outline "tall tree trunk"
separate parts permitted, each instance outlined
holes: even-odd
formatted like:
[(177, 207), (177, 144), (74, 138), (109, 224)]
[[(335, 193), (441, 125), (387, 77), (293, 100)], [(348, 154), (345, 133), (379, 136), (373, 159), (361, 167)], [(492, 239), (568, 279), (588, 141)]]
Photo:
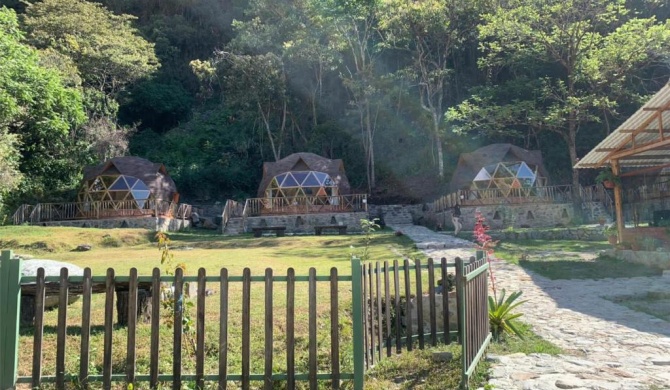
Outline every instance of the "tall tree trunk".
[(433, 121), (434, 141), (437, 149), (438, 169), (439, 178), (442, 179), (444, 178), (444, 166), (443, 149), (439, 132), (440, 123), (441, 119), (439, 114), (433, 114)]
[[(577, 163), (576, 144), (576, 135), (577, 131), (576, 114), (573, 110), (569, 115), (568, 127), (568, 136), (566, 140), (568, 144), (571, 166), (573, 166)], [(579, 175), (579, 170), (572, 168), (572, 190), (573, 208), (575, 216), (581, 217), (582, 213), (582, 202), (580, 190)]]

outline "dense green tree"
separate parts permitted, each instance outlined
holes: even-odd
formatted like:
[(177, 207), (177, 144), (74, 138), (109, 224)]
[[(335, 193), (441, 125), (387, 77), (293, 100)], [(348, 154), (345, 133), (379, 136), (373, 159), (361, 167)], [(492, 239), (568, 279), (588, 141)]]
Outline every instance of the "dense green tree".
[(380, 94), (384, 94), (376, 85), (379, 75), (375, 66), (375, 62), (379, 54), (375, 49), (375, 43), (378, 38), (378, 0), (341, 2), (333, 0), (325, 0), (321, 2), (321, 12), (332, 27), (331, 39), (343, 54), (343, 64), (337, 69), (344, 86), (349, 94), (351, 103), (358, 118), (358, 126), (365, 155), (367, 184), (369, 193), (376, 186), (375, 166), (375, 137), (378, 127), (378, 113), (382, 108)]
[(3, 215), (4, 201), (5, 196), (11, 191), (17, 188), (22, 179), (22, 175), (19, 169), (20, 155), (18, 147), (18, 137), (14, 134), (10, 134), (7, 129), (0, 128), (0, 216)]
[[(71, 137), (74, 129), (85, 120), (80, 93), (76, 90), (64, 87), (61, 79), (56, 71), (41, 67), (37, 51), (25, 44), (14, 12), (5, 8), (0, 8), (0, 97), (0, 130), (2, 150), (0, 160), (7, 168), (10, 175), (19, 178), (13, 172), (16, 162), (15, 149), (18, 141), (21, 153), (19, 168), (24, 177), (18, 192), (12, 193), (11, 198), (29, 197), (35, 199), (41, 199), (67, 189), (77, 181), (82, 161), (83, 146)], [(12, 182), (12, 188), (17, 182)]]
[(397, 73), (409, 79), (409, 85), (415, 86), (421, 107), (430, 117), (433, 142), (437, 152), (438, 174), (440, 178), (444, 178), (444, 157), (443, 152), (444, 130), (444, 115), (449, 99), (449, 95), (454, 89), (450, 85), (456, 77), (453, 54), (475, 29), (475, 25), (458, 25), (457, 21), (464, 15), (475, 12), (474, 8), (469, 7), (470, 3), (444, 0), (432, 0), (417, 2), (408, 2), (404, 0), (383, 0), (380, 13), (380, 27), (383, 38), (382, 47), (391, 48), (410, 55), (410, 59), (407, 65)]
[(100, 112), (96, 111), (92, 115), (108, 116), (114, 100), (118, 100), (118, 94), (131, 84), (149, 75), (157, 69), (159, 64), (154, 51), (154, 45), (141, 37), (138, 31), (132, 24), (135, 18), (129, 15), (116, 15), (99, 4), (82, 0), (45, 0), (29, 5), (23, 20), (30, 43), (41, 49), (52, 49), (70, 58), (75, 65), (85, 88), (95, 91), (102, 97)]
[[(466, 121), (465, 127), (500, 130), (502, 126), (516, 125), (534, 133), (549, 131), (559, 135), (565, 143), (571, 166), (577, 162), (578, 132), (589, 125), (600, 121), (605, 114), (615, 112), (619, 102), (633, 96), (635, 91), (631, 89), (639, 70), (659, 61), (669, 53), (670, 24), (657, 22), (653, 17), (642, 19), (629, 16), (623, 0), (512, 0), (485, 16), (485, 21), (480, 30), (480, 37), (485, 54), (480, 64), (492, 78), (490, 86), (461, 106), (459, 111), (452, 111), (453, 117)], [(578, 192), (579, 184), (578, 171), (574, 170), (572, 176), (573, 189)]]
[(149, 130), (136, 134), (131, 145), (132, 154), (144, 156), (152, 160), (164, 163), (184, 198), (201, 201), (223, 200), (230, 198), (241, 200), (247, 197), (254, 197), (262, 172), (262, 160), (258, 139), (254, 134), (253, 123), (246, 122), (246, 118), (237, 116), (237, 110), (228, 109), (217, 104), (212, 104), (198, 110), (191, 120), (169, 131), (162, 136)]

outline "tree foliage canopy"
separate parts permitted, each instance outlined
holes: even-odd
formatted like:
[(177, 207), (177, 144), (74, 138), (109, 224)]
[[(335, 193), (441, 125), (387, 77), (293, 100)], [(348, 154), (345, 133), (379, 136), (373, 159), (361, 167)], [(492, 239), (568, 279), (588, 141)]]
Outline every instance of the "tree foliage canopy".
[[(0, 91), (0, 141), (2, 151), (0, 155), (0, 165), (7, 169), (4, 174), (13, 178), (2, 185), (8, 190), (15, 187), (20, 176), (16, 170), (17, 162), (25, 179), (16, 196), (27, 195), (39, 197), (47, 193), (62, 190), (73, 184), (73, 180), (78, 174), (77, 152), (72, 148), (77, 142), (70, 139), (70, 132), (85, 120), (80, 93), (73, 89), (64, 87), (61, 79), (56, 71), (42, 67), (36, 50), (26, 45), (23, 40), (15, 13), (3, 7), (0, 11)], [(20, 146), (20, 160), (17, 160), (16, 145)]]
[(195, 1), (173, 0), (31, 0), (7, 2), (19, 15), (5, 9), (0, 16), (0, 167), (14, 179), (3, 179), (0, 190), (13, 205), (30, 200), (59, 200), (59, 192), (73, 189), (83, 165), (118, 154), (131, 153), (167, 164), (185, 201), (217, 200), (254, 194), (263, 161), (275, 160), (294, 152), (312, 152), (343, 160), (353, 189), (371, 194), (371, 201), (425, 201), (441, 194), (460, 154), (494, 142), (509, 142), (531, 149), (540, 149), (556, 183), (581, 183), (571, 164), (638, 108), (641, 100), (667, 82), (670, 75), (670, 8), (664, 0), (474, 0), (470, 1), (332, 0), (203, 0)]

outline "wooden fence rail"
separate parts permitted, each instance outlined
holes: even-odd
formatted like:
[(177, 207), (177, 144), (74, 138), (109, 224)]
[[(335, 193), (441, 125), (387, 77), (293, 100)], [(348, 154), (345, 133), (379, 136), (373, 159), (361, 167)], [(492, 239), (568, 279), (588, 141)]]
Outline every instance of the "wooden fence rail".
[[(160, 270), (154, 269), (151, 276), (139, 276), (136, 269), (131, 269), (129, 276), (118, 276), (110, 267), (104, 276), (92, 276), (88, 267), (82, 275), (70, 275), (65, 267), (58, 276), (45, 276), (43, 268), (38, 270), (37, 276), (21, 277), (22, 260), (12, 258), (11, 251), (3, 251), (0, 260), (0, 370), (0, 389), (13, 389), (18, 384), (29, 384), (33, 389), (52, 382), (58, 390), (73, 382), (85, 390), (95, 382), (109, 390), (117, 381), (129, 384), (147, 383), (152, 389), (170, 381), (172, 389), (181, 389), (184, 382), (191, 382), (201, 389), (212, 383), (220, 389), (231, 387), (250, 388), (253, 381), (265, 389), (272, 389), (279, 385), (294, 390), (298, 381), (306, 382), (310, 389), (316, 389), (320, 382), (334, 389), (340, 388), (342, 381), (352, 381), (354, 390), (362, 390), (365, 371), (381, 360), (404, 349), (421, 348), (441, 342), (450, 343), (458, 338), (463, 344), (464, 388), (489, 339), (485, 296), (487, 291), (486, 273), (488, 264), (484, 258), (466, 265), (458, 258), (455, 266), (443, 258), (437, 267), (430, 258), (425, 266), (421, 262), (365, 263), (352, 258), (352, 275), (340, 275), (335, 267), (326, 275), (318, 275), (312, 267), (308, 275), (300, 276), (291, 268), (283, 275), (276, 275), (272, 269), (266, 269), (264, 275), (252, 275), (247, 267), (240, 276), (233, 276), (224, 268), (214, 276), (199, 268), (197, 276), (185, 276), (180, 268), (172, 275), (161, 275)], [(19, 309), (21, 302), (21, 287), (26, 284), (35, 285), (29, 289), (34, 294), (35, 318), (30, 375), (18, 376)], [(138, 372), (138, 292), (151, 284), (150, 346), (147, 372)], [(72, 291), (80, 292), (82, 298), (80, 340), (75, 355), (79, 355), (77, 372), (67, 372), (66, 347), (68, 336), (68, 317), (74, 312), (67, 304)], [(51, 375), (44, 372), (45, 321), (44, 308), (46, 295), (59, 295), (55, 333), (55, 370)], [(115, 332), (114, 315), (118, 284), (127, 290), (127, 334), (123, 362), (119, 361), (118, 336)], [(456, 273), (459, 306), (456, 311), (444, 293), (439, 301), (435, 275), (446, 281), (450, 268)], [(349, 289), (341, 287), (340, 282), (351, 282), (351, 344), (342, 345), (341, 314), (349, 311), (341, 306), (343, 301), (349, 302)], [(262, 372), (252, 372), (251, 360), (260, 358), (252, 354), (252, 342), (263, 338)], [(92, 315), (92, 294), (100, 289), (104, 284), (104, 313), (98, 318)], [(194, 317), (186, 305), (185, 283), (196, 283)], [(208, 300), (219, 310), (214, 315), (219, 325), (214, 330), (205, 326)], [(161, 339), (161, 319), (171, 315), (172, 330), (169, 340)], [(285, 361), (278, 362), (277, 322), (283, 320), (281, 328)], [(329, 305), (318, 310), (318, 287), (328, 290)], [(193, 351), (187, 357), (195, 362), (194, 372), (184, 373), (183, 350)], [(165, 357), (166, 347), (172, 360), (171, 372), (161, 372), (161, 356)], [(100, 373), (91, 371), (94, 350), (102, 351)], [(215, 345), (217, 362), (206, 367), (205, 358), (210, 345)], [(306, 334), (298, 333), (296, 326), (297, 315), (307, 319)], [(427, 298), (430, 308), (428, 332), (424, 328), (423, 305)], [(101, 322), (96, 326), (102, 334), (101, 346), (93, 345), (93, 324)], [(330, 344), (327, 362), (316, 347), (324, 340)], [(307, 285), (301, 296), (307, 295), (306, 303), (295, 295), (299, 282)], [(449, 322), (450, 312), (460, 313), (458, 330)], [(230, 339), (232, 326), (240, 326), (239, 341)], [(167, 313), (160, 292), (172, 294)], [(209, 287), (219, 289), (219, 297), (208, 298)], [(306, 340), (306, 349), (296, 351), (297, 339)], [(264, 307), (262, 316), (251, 310), (256, 304)], [(241, 322), (233, 322), (232, 312), (241, 313)], [(412, 325), (413, 307), (416, 308), (417, 326)], [(440, 329), (438, 319), (440, 311), (444, 314)], [(187, 326), (193, 329), (191, 336), (185, 336)], [(231, 300), (233, 290), (242, 298)], [(263, 284), (263, 289), (251, 288), (255, 284)], [(467, 310), (461, 305), (479, 305)], [(240, 372), (230, 372), (230, 367), (237, 367)], [(423, 283), (428, 271), (428, 287)], [(238, 363), (231, 365), (231, 355)], [(318, 325), (329, 322), (328, 328)]]
[(497, 188), (487, 189), (474, 189), (462, 190), (443, 196), (432, 203), (430, 208), (435, 212), (442, 212), (448, 210), (457, 204), (464, 206), (492, 205), (503, 204), (528, 203), (567, 203), (572, 202), (572, 185), (559, 185), (554, 186), (522, 188), (502, 189)]
[(34, 206), (30, 205), (23, 205), (13, 214), (13, 221), (15, 225), (27, 222), (33, 224), (44, 222), (69, 220), (111, 218), (113, 217), (160, 216), (188, 219), (191, 214), (191, 206), (187, 204), (178, 204), (174, 202), (150, 199), (110, 201), (75, 202), (59, 203), (41, 203)]
[(322, 213), (367, 211), (367, 195), (363, 194), (354, 194), (350, 195), (328, 196), (306, 196), (286, 197), (264, 198), (251, 198), (246, 200), (244, 211), (244, 216), (249, 217), (265, 215), (306, 214)]

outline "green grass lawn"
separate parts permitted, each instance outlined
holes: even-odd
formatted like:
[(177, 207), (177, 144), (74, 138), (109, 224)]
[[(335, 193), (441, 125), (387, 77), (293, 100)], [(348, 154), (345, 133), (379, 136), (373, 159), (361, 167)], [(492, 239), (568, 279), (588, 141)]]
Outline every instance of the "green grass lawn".
[[(190, 230), (170, 234), (170, 251), (174, 256), (174, 263), (185, 263), (187, 275), (194, 275), (203, 267), (209, 275), (218, 275), (221, 268), (227, 268), (231, 276), (240, 276), (244, 268), (249, 268), (253, 276), (263, 275), (266, 268), (272, 268), (275, 275), (286, 275), (287, 269), (293, 267), (297, 275), (307, 275), (310, 268), (315, 268), (318, 275), (327, 275), (332, 267), (336, 267), (340, 275), (351, 275), (351, 256), (364, 254), (365, 235), (345, 235), (267, 237), (255, 238), (248, 235), (227, 237), (209, 231)], [(154, 233), (139, 229), (91, 229), (17, 226), (0, 228), (0, 249), (13, 249), (17, 254), (63, 261), (91, 268), (94, 275), (103, 275), (110, 266), (117, 275), (128, 275), (130, 268), (136, 267), (140, 275), (150, 275), (153, 267), (160, 267), (161, 254), (154, 239)], [(265, 290), (263, 282), (253, 282), (251, 290), (251, 373), (263, 373), (265, 348), (264, 331), (264, 308)], [(368, 252), (371, 260), (400, 260), (404, 257), (425, 259), (408, 237), (395, 235), (390, 230), (373, 233)], [(273, 336), (274, 372), (284, 372), (286, 355), (286, 283), (275, 281), (273, 292)], [(229, 373), (241, 373), (242, 283), (231, 282), (229, 293)], [(296, 285), (295, 347), (297, 372), (308, 372), (308, 306), (309, 296), (307, 283), (299, 281)], [(317, 337), (319, 369), (322, 373), (330, 370), (330, 290), (327, 282), (319, 282), (317, 288)], [(352, 372), (351, 282), (341, 282), (338, 289), (341, 356), (341, 372)], [(215, 373), (218, 365), (219, 297), (219, 283), (208, 283), (207, 288), (213, 290), (213, 296), (206, 298), (206, 373)], [(68, 307), (66, 353), (66, 372), (76, 374), (78, 370), (82, 303), (80, 299)], [(92, 300), (92, 325), (90, 374), (102, 374), (104, 294), (95, 294)], [(45, 313), (43, 360), (43, 375), (55, 375), (57, 314), (56, 310)], [(137, 374), (149, 374), (149, 338), (151, 331), (149, 324), (139, 324), (137, 328)], [(115, 327), (113, 334), (113, 374), (125, 374), (127, 328)], [(20, 338), (19, 375), (30, 375), (34, 327), (23, 327)], [(173, 356), (172, 329), (163, 325), (160, 330), (160, 373), (171, 373)], [(183, 373), (195, 373), (195, 361), (192, 356), (192, 336), (187, 336), (182, 347)], [(93, 249), (87, 252), (72, 252), (79, 244), (91, 244)], [(191, 308), (190, 315), (195, 320), (195, 311)], [(253, 387), (261, 387), (263, 383), (255, 383)]]
[(598, 254), (602, 251), (612, 247), (606, 242), (595, 242), (571, 240), (522, 240), (511, 242), (501, 242), (495, 250), (495, 256), (513, 264), (517, 264), (527, 269), (550, 279), (592, 279), (615, 278), (627, 278), (639, 276), (657, 276), (663, 272), (659, 269), (639, 264), (634, 264), (615, 258)]
[[(266, 268), (272, 268), (275, 275), (285, 275), (288, 268), (293, 267), (298, 275), (307, 275), (309, 268), (314, 267), (319, 275), (326, 275), (332, 267), (337, 267), (341, 275), (351, 275), (350, 256), (362, 254), (365, 246), (365, 235), (352, 235), (265, 237), (257, 238), (247, 235), (228, 238), (211, 231), (189, 230), (170, 234), (170, 249), (176, 263), (186, 263), (186, 275), (195, 275), (201, 266), (210, 275), (217, 275), (224, 266), (233, 276), (241, 275), (243, 268), (249, 268), (252, 275), (262, 275)], [(154, 267), (162, 268), (154, 233), (140, 229), (82, 229), (78, 228), (14, 226), (0, 228), (0, 249), (12, 249), (19, 254), (68, 262), (92, 269), (94, 275), (104, 275), (107, 268), (114, 268), (117, 275), (127, 275), (131, 267), (137, 268), (140, 275), (149, 275)], [(366, 389), (442, 389), (455, 387), (460, 379), (459, 346), (454, 344), (422, 351), (405, 352), (382, 361), (366, 377)], [(374, 232), (369, 249), (370, 260), (401, 260), (404, 257), (426, 259), (409, 238), (388, 231)], [(251, 345), (251, 373), (262, 373), (264, 364), (264, 287), (262, 282), (253, 282), (251, 293), (251, 329), (253, 333)], [(241, 365), (241, 283), (231, 283), (229, 294), (229, 373), (239, 373)], [(330, 293), (327, 283), (319, 283), (317, 289), (318, 357), (320, 372), (329, 371), (330, 333)], [(275, 283), (273, 294), (274, 327), (273, 347), (275, 372), (285, 371), (286, 337), (285, 333), (286, 283)], [(219, 323), (219, 287), (217, 283), (207, 283), (214, 295), (206, 299), (206, 373), (216, 373)], [(307, 283), (297, 283), (296, 288), (296, 364), (298, 372), (307, 372), (308, 340)], [(351, 372), (351, 287), (348, 281), (339, 284), (339, 320), (342, 372)], [(90, 374), (102, 374), (104, 295), (93, 295)], [(66, 372), (78, 373), (81, 314), (82, 303), (80, 299), (68, 307), (68, 333), (66, 349)], [(490, 346), (495, 353), (534, 352), (552, 353), (557, 349), (532, 334), (529, 328), (525, 326), (526, 340), (508, 339), (503, 343)], [(43, 375), (53, 375), (55, 370), (57, 314), (56, 310), (45, 313)], [(115, 327), (113, 334), (113, 373), (125, 374), (127, 328)], [(148, 374), (150, 325), (139, 324), (137, 330), (137, 374)], [(30, 375), (34, 327), (23, 327), (20, 339), (20, 375)], [(163, 325), (160, 330), (161, 348), (160, 373), (170, 373), (172, 368), (172, 329)], [(195, 367), (190, 341), (187, 336), (182, 349), (183, 373), (194, 373)], [(447, 349), (455, 355), (451, 363), (437, 362), (432, 359), (432, 352)], [(485, 382), (486, 362), (472, 383), (478, 387)], [(87, 252), (72, 252), (79, 244), (91, 244), (93, 249)], [(257, 381), (251, 387), (260, 388), (263, 384)], [(351, 383), (343, 383), (344, 388), (351, 388)], [(115, 388), (125, 387), (119, 382)], [(405, 278), (401, 274), (401, 287)], [(323, 382), (320, 389), (329, 385)]]

